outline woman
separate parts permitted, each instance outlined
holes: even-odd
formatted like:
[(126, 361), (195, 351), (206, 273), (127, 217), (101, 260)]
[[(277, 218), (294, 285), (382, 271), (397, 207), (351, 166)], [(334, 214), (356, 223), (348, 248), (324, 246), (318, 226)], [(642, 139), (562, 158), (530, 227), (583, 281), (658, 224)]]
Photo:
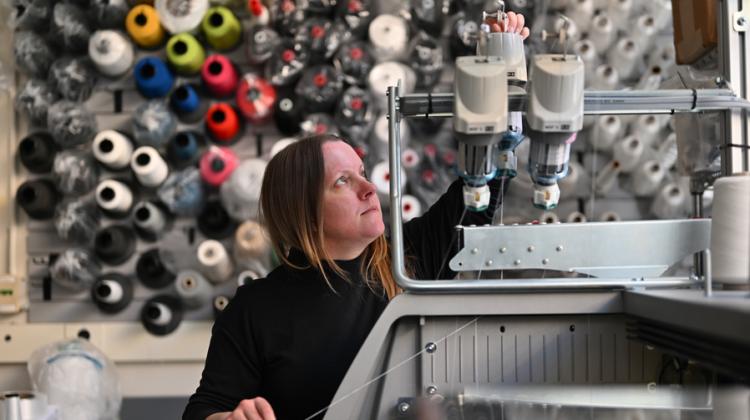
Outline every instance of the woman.
[[(391, 274), (390, 257), (379, 203), (374, 186), (366, 177), (362, 161), (351, 146), (337, 136), (321, 135), (300, 140), (281, 151), (267, 165), (261, 192), (261, 207), (263, 219), (277, 253), (282, 256), (282, 264), (266, 277), (239, 288), (234, 298), (214, 324), (211, 341), (200, 385), (186, 407), (183, 419), (238, 420), (305, 419), (327, 407), (362, 343), (390, 299), (400, 292)], [(464, 211), (461, 180), (457, 180), (428, 212), (404, 225), (405, 251), (411, 258), (409, 268), (417, 278), (451, 278), (456, 274), (447, 268), (456, 224), (483, 224), (491, 222), (493, 212), (475, 213)], [(528, 36), (522, 16), (509, 13), (508, 29)], [(490, 182), (494, 202), (498, 202), (499, 181)], [(324, 418), (322, 413), (313, 418)]]

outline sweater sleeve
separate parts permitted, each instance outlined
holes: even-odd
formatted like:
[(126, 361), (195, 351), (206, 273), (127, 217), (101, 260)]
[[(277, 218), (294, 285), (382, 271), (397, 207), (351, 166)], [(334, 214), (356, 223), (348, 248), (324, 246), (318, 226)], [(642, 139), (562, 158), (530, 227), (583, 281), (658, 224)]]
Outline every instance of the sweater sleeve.
[(455, 226), (460, 225), (482, 225), (492, 223), (494, 212), (502, 200), (501, 188), (507, 191), (507, 184), (498, 179), (493, 179), (488, 183), (491, 193), (489, 208), (484, 211), (478, 212), (466, 210), (463, 200), (463, 182), (460, 178), (452, 183), (444, 194), (422, 215), (404, 224), (403, 231), (407, 267), (411, 267), (417, 279), (453, 279), (457, 273), (451, 270), (448, 265), (449, 261), (458, 251), (458, 236)]
[(191, 396), (183, 414), (183, 420), (202, 420), (214, 413), (234, 410), (241, 400), (257, 396), (260, 388), (260, 362), (252, 334), (252, 328), (240, 291), (245, 287), (238, 289), (238, 293), (217, 319), (212, 329), (212, 334), (204, 368), (199, 385), (195, 393)]

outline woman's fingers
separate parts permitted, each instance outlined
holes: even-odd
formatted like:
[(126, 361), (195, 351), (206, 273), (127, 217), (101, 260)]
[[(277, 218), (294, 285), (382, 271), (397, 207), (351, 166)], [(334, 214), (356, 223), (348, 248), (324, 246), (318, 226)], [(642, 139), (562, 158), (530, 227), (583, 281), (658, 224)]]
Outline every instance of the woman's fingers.
[(516, 29), (518, 21), (516, 13), (515, 13), (511, 11), (507, 13), (507, 24), (505, 32), (512, 32), (510, 33), (516, 32)]
[(275, 415), (270, 404), (265, 399), (261, 397), (256, 397), (256, 407), (260, 413), (262, 420), (276, 420)]
[(497, 23), (492, 23), (491, 26), (491, 32), (502, 32), (502, 30), (499, 24)]
[(517, 14), (516, 28), (515, 32), (519, 33), (523, 32), (522, 31), (525, 27), (525, 19), (523, 15), (521, 14)]
[(529, 28), (525, 27), (521, 30), (520, 34), (524, 40), (530, 35), (530, 33)]

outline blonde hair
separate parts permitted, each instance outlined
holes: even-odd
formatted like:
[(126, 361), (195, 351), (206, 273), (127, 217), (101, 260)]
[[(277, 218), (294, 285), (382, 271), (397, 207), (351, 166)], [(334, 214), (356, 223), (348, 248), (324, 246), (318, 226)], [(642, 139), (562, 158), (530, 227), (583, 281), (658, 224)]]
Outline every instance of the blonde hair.
[[(322, 218), (325, 168), (322, 144), (329, 141), (343, 141), (349, 144), (346, 140), (330, 134), (324, 134), (304, 138), (288, 146), (274, 156), (268, 164), (263, 179), (260, 196), (261, 220), (266, 228), (275, 252), (284, 264), (296, 269), (307, 268), (297, 266), (290, 261), (287, 254), (290, 248), (297, 248), (304, 254), (313, 267), (319, 271), (330, 288), (335, 291), (326, 274), (324, 263), (328, 265), (335, 273), (343, 278), (348, 279), (346, 273), (328, 254), (323, 245)], [(391, 257), (387, 240), (383, 233), (365, 248), (361, 274), (368, 287), (375, 292), (381, 292), (391, 299), (401, 292), (393, 276), (391, 269)]]

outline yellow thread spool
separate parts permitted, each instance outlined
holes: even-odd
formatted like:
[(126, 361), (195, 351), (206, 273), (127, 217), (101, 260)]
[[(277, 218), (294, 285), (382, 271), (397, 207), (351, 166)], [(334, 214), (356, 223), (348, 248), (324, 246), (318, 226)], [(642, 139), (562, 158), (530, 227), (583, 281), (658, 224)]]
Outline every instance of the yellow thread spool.
[(162, 44), (166, 35), (165, 31), (161, 25), (158, 14), (154, 8), (149, 5), (141, 4), (132, 8), (127, 15), (125, 24), (127, 32), (136, 44), (143, 48), (155, 48)]

